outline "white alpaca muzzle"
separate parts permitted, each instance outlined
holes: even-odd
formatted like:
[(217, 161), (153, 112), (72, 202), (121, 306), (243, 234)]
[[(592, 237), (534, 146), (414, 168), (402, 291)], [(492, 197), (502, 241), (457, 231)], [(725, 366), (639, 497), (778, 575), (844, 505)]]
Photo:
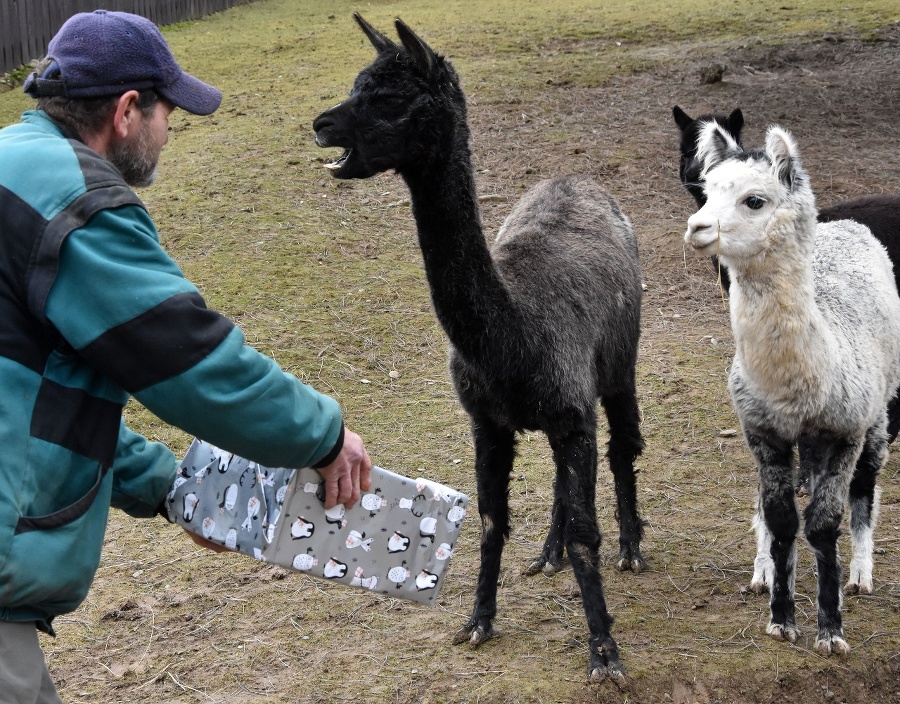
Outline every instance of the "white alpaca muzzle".
[(684, 236), (684, 240), (687, 245), (691, 246), (694, 251), (703, 255), (716, 254), (719, 246), (719, 229), (718, 225), (711, 225), (701, 222), (692, 222), (693, 216), (688, 222), (688, 228)]

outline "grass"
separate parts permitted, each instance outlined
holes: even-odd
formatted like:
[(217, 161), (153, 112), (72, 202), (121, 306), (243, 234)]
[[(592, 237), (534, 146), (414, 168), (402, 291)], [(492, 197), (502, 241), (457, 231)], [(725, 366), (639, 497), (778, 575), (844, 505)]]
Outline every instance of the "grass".
[[(233, 556), (218, 557), (192, 548), (168, 526), (113, 517), (96, 585), (82, 609), (58, 622), (61, 638), (44, 644), (65, 701), (265, 701), (482, 702), (663, 701), (678, 680), (698, 702), (723, 678), (738, 678), (751, 702), (805, 676), (864, 671), (873, 655), (872, 678), (895, 663), (898, 646), (896, 543), (897, 515), (896, 467), (886, 473), (878, 594), (845, 600), (851, 639), (862, 654), (844, 663), (823, 663), (802, 648), (777, 647), (764, 638), (766, 602), (743, 592), (754, 547), (748, 524), (755, 486), (746, 454), (723, 382), (732, 351), (726, 313), (700, 263), (682, 263), (678, 238), (687, 197), (671, 182), (671, 155), (652, 157), (619, 136), (626, 124), (614, 111), (656, 110), (636, 91), (624, 106), (611, 105), (604, 87), (645, 73), (674, 73), (686, 57), (723, 41), (753, 46), (807, 42), (843, 32), (868, 38), (899, 19), (895, 2), (653, 0), (464, 2), (460, 0), (352, 3), (266, 0), (163, 30), (182, 66), (225, 92), (221, 110), (206, 119), (175, 112), (158, 185), (141, 192), (168, 251), (214, 307), (239, 322), (250, 343), (305, 381), (335, 396), (377, 463), (405, 474), (427, 473), (474, 496), (470, 430), (446, 374), (446, 342), (433, 316), (403, 182), (389, 174), (363, 182), (337, 183), (320, 166), (331, 154), (312, 145), (312, 119), (343, 97), (356, 74), (374, 55), (350, 17), (355, 9), (386, 32), (398, 15), (457, 66), (471, 105), (479, 186), (500, 200), (483, 204), (486, 230), (492, 233), (521, 189), (559, 165), (584, 164), (608, 179), (639, 227), (647, 282), (639, 382), (646, 447), (639, 478), (651, 570), (637, 577), (613, 572), (610, 546), (615, 544), (611, 479), (601, 471), (598, 509), (605, 532), (606, 587), (626, 665), (636, 684), (629, 694), (584, 685), (584, 618), (572, 573), (524, 581), (518, 568), (538, 552), (548, 522), (550, 454), (541, 435), (524, 435), (510, 491), (515, 529), (504, 557), (497, 638), (475, 654), (447, 643), (470, 609), (478, 557), (477, 518), (468, 523), (438, 608), (429, 610), (336, 588)], [(190, 438), (133, 404), (126, 411), (131, 426), (183, 453)], [(807, 551), (801, 553), (802, 617), (815, 623), (814, 582)], [(32, 102), (17, 89), (0, 94), (0, 125), (12, 123)], [(569, 95), (596, 102), (588, 115), (572, 106)], [(741, 701), (737, 694), (721, 689), (704, 700)]]

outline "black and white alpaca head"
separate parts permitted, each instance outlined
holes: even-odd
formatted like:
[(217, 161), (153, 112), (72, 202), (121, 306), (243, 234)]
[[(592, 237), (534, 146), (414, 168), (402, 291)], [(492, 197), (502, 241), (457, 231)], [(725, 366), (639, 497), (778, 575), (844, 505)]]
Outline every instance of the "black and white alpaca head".
[(357, 13), (355, 19), (378, 53), (375, 61), (358, 75), (348, 98), (320, 115), (313, 122), (318, 147), (342, 147), (345, 153), (327, 166), (338, 179), (367, 178), (392, 168), (402, 174), (414, 169), (426, 168), (457, 135), (458, 126), (465, 126), (466, 108), (458, 77), (450, 63), (434, 51), (399, 19), (394, 22), (401, 43), (397, 44), (373, 28)]
[(702, 255), (717, 255), (730, 267), (742, 267), (765, 258), (767, 254), (776, 251), (783, 257), (792, 256), (806, 260), (811, 254), (814, 241), (816, 210), (809, 180), (800, 162), (799, 150), (791, 134), (778, 126), (769, 127), (763, 150), (744, 150), (727, 130), (715, 122), (704, 123), (698, 139), (697, 158), (701, 165), (701, 177), (705, 183), (707, 203), (689, 219), (684, 241)]
[(702, 128), (706, 123), (715, 122), (731, 135), (737, 144), (741, 145), (741, 133), (744, 123), (742, 111), (738, 108), (734, 110), (727, 116), (722, 114), (708, 113), (692, 119), (683, 109), (676, 105), (673, 109), (673, 117), (680, 130), (680, 153), (679, 176), (682, 183), (701, 208), (706, 201), (701, 174), (702, 165), (697, 156), (697, 144)]

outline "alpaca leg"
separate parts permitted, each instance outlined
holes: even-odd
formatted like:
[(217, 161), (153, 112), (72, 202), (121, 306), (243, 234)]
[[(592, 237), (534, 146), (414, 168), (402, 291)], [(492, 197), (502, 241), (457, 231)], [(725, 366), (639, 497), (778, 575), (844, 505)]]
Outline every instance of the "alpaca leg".
[(892, 398), (887, 407), (887, 432), (888, 444), (893, 443), (900, 431), (900, 389), (898, 389), (894, 398)]
[(771, 591), (774, 571), (774, 564), (771, 553), (772, 537), (767, 527), (761, 511), (761, 499), (758, 495), (755, 505), (752, 527), (757, 537), (757, 552), (754, 562), (754, 570), (749, 589), (757, 594)]
[(562, 567), (564, 550), (563, 533), (566, 520), (565, 502), (560, 494), (560, 489), (558, 482), (554, 481), (554, 500), (551, 515), (551, 524), (543, 546), (542, 552), (527, 565), (523, 572), (526, 575), (533, 575), (542, 572), (549, 577), (559, 572)]
[(599, 549), (601, 537), (597, 524), (595, 503), (597, 450), (595, 433), (592, 429), (574, 433), (562, 438), (550, 438), (557, 467), (557, 482), (567, 502), (567, 519), (564, 529), (564, 542), (580, 590), (589, 630), (589, 662), (587, 671), (590, 681), (597, 682), (608, 676), (621, 686), (625, 680), (625, 671), (619, 659), (618, 647), (610, 632), (613, 619), (608, 613), (599, 566)]
[(844, 654), (850, 650), (843, 636), (841, 609), (842, 594), (840, 587), (841, 569), (837, 548), (837, 542), (851, 478), (862, 447), (862, 440), (852, 441), (832, 438), (821, 442), (827, 442), (830, 450), (828, 462), (818, 468), (812, 477), (811, 486), (812, 492), (810, 502), (805, 510), (805, 533), (816, 559), (818, 578), (818, 634), (814, 648), (821, 654), (826, 655), (831, 653)]
[(638, 511), (635, 460), (642, 452), (644, 444), (640, 431), (640, 419), (636, 395), (631, 392), (600, 398), (609, 423), (610, 440), (607, 454), (614, 480), (617, 502), (617, 515), (620, 530), (619, 543), (620, 550), (617, 565), (621, 571), (630, 570), (638, 574), (647, 566), (640, 550), (640, 542), (643, 536), (643, 524)]
[(849, 490), (850, 525), (852, 548), (852, 556), (849, 568), (849, 578), (843, 590), (848, 594), (869, 593), (873, 593), (873, 553), (874, 547), (873, 536), (877, 521), (880, 503), (880, 490), (875, 483), (888, 454), (887, 446), (888, 438), (881, 424), (868, 430), (864, 447), (856, 466)]
[(515, 440), (513, 432), (499, 427), (484, 419), (473, 419), (472, 425), (475, 448), (478, 506), (482, 524), (481, 561), (474, 608), (470, 620), (454, 635), (453, 643), (457, 644), (468, 641), (472, 647), (476, 647), (493, 636), (493, 620), (496, 614), (496, 593), (503, 548), (510, 531), (508, 501), (509, 481), (515, 453)]
[(794, 590), (796, 575), (796, 536), (799, 525), (799, 517), (796, 505), (793, 483), (793, 449), (791, 443), (772, 434), (765, 435), (751, 431), (745, 432), (749, 448), (757, 464), (760, 482), (759, 506), (771, 539), (772, 578), (770, 602), (771, 618), (766, 632), (778, 640), (796, 641), (799, 634), (795, 618)]
[[(757, 536), (757, 552), (754, 564), (754, 571), (750, 586), (751, 591), (758, 594), (771, 590), (774, 566), (771, 555), (771, 537), (760, 511), (759, 497), (756, 504), (752, 526)], [(808, 495), (810, 486), (810, 478), (815, 468), (822, 463), (823, 459), (820, 447), (808, 437), (802, 436), (797, 444), (799, 461), (796, 493), (801, 496)]]
[(812, 467), (816, 460), (814, 458), (814, 448), (811, 443), (809, 438), (804, 436), (800, 438), (797, 444), (798, 452), (798, 472), (796, 488), (796, 493), (800, 496), (805, 496), (809, 494), (809, 482), (812, 471)]

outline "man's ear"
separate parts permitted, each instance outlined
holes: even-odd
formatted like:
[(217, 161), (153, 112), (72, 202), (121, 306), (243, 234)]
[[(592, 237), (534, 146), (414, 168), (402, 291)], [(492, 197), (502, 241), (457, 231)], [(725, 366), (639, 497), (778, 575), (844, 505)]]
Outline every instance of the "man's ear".
[(117, 99), (113, 116), (113, 125), (116, 136), (121, 139), (125, 139), (138, 128), (138, 120), (140, 109), (138, 106), (139, 93), (134, 89), (123, 94)]

